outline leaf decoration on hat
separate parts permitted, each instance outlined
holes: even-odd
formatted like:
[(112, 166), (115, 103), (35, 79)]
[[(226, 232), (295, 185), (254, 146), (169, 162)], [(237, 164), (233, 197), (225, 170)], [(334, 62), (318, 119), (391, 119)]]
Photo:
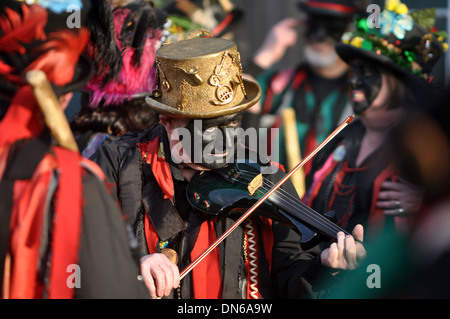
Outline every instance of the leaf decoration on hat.
[(4, 10), (5, 14), (0, 17), (0, 30), (2, 31), (2, 35), (0, 38), (0, 52), (26, 54), (26, 48), (22, 45), (36, 40), (40, 40), (44, 41), (47, 38), (43, 28), (46, 26), (48, 17), (45, 8), (38, 6), (28, 6), (22, 3), (22, 15), (19, 13), (7, 7)]
[(431, 31), (435, 24), (436, 20), (436, 8), (429, 8), (425, 9), (417, 10), (411, 13), (411, 17), (413, 18), (415, 22), (425, 28), (426, 30)]
[(57, 85), (62, 86), (70, 83), (74, 75), (76, 65), (83, 50), (89, 39), (89, 31), (83, 27), (77, 31), (79, 32), (65, 31), (57, 31), (49, 34), (49, 40), (36, 49), (36, 53), (40, 56), (25, 70), (41, 70), (45, 72), (49, 80)]

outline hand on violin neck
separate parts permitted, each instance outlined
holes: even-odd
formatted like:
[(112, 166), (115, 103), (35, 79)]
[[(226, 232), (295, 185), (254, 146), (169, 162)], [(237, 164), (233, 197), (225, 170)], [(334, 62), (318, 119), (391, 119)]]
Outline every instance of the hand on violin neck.
[(364, 230), (361, 225), (357, 225), (353, 230), (352, 235), (346, 235), (342, 232), (339, 232), (337, 236), (337, 241), (331, 244), (329, 248), (325, 249), (321, 254), (321, 263), (325, 266), (339, 270), (350, 270), (355, 269), (366, 256), (366, 250), (362, 244), (364, 235)]

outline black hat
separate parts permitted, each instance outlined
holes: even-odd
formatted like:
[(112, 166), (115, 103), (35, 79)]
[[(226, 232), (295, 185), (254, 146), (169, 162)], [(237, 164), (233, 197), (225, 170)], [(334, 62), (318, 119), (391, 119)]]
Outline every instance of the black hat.
[(90, 0), (75, 0), (43, 1), (35, 0), (33, 4), (24, 1), (2, 0), (0, 7), (0, 90), (7, 95), (13, 95), (16, 90), (25, 83), (25, 73), (30, 70), (35, 69), (43, 70), (52, 84), (57, 95), (74, 91), (84, 86), (91, 77), (93, 69), (91, 61), (82, 55), (83, 50), (89, 39), (89, 32), (84, 26), (86, 16), (91, 7)]
[(359, 12), (360, 8), (357, 3), (361, 1), (353, 0), (307, 0), (298, 3), (298, 7), (303, 11), (309, 14), (348, 18), (353, 16), (355, 13)]
[[(447, 44), (443, 41), (446, 37), (446, 33), (439, 31), (434, 27), (435, 11), (431, 10), (418, 10), (409, 15), (407, 7), (399, 1), (395, 1), (396, 5), (382, 11), (379, 26), (370, 27), (366, 17), (355, 19), (355, 31), (345, 33), (342, 38), (342, 42), (336, 45), (336, 51), (343, 60), (347, 62), (357, 57), (370, 61), (384, 67), (404, 80), (421, 79), (428, 80), (434, 65), (447, 48)], [(428, 21), (428, 25), (423, 25), (423, 21)]]

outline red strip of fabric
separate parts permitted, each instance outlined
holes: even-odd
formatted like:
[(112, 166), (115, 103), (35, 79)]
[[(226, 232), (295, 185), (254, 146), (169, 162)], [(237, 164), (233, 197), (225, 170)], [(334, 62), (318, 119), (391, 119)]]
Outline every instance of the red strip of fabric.
[(80, 165), (81, 155), (77, 153), (58, 147), (53, 148), (55, 153), (60, 173), (56, 196), (53, 239), (52, 244), (52, 252), (50, 276), (50, 283), (48, 289), (49, 299), (70, 299), (74, 297), (74, 288), (70, 287), (69, 280), (68, 265), (77, 265), (80, 240), (82, 219), (82, 170)]
[(306, 196), (303, 201), (309, 206), (311, 207), (322, 186), (324, 179), (335, 169), (339, 162), (335, 161), (333, 158), (333, 154), (331, 154), (322, 168), (314, 174), (314, 180), (313, 185), (311, 188), (312, 191), (308, 198)]
[[(194, 299), (221, 299), (222, 295), (222, 285), (220, 265), (219, 248), (215, 248), (209, 255), (193, 268), (192, 273)], [(213, 221), (206, 221), (201, 226), (197, 240), (191, 253), (191, 259), (193, 260), (205, 251), (210, 245), (216, 241), (216, 236)]]
[(263, 241), (265, 254), (269, 267), (269, 273), (271, 272), (272, 264), (272, 251), (274, 239), (273, 237), (272, 224), (272, 220), (270, 219), (265, 218), (261, 218), (263, 222)]
[[(314, 150), (317, 146), (318, 145), (317, 140), (315, 135), (315, 131), (316, 130), (312, 129), (307, 134), (305, 138), (305, 148), (302, 155), (306, 156), (313, 152)], [(303, 167), (305, 177), (311, 171), (312, 167), (312, 162), (311, 160), (307, 162), (306, 162)]]
[(373, 187), (373, 193), (368, 224), (368, 229), (372, 232), (379, 231), (379, 228), (385, 218), (383, 209), (376, 208), (376, 205), (381, 188), (381, 184), (390, 177), (395, 174), (394, 167), (390, 165), (384, 169), (377, 177), (374, 182)]
[(355, 13), (357, 10), (353, 7), (343, 5), (334, 3), (326, 3), (314, 1), (308, 1), (306, 4), (310, 7), (318, 8), (323, 9), (335, 11), (345, 13)]
[(267, 90), (266, 95), (263, 106), (263, 114), (269, 114), (272, 107), (274, 94), (273, 90), (269, 84), (269, 86)]
[(21, 139), (27, 139), (39, 135), (43, 128), (43, 124), (37, 103), (33, 94), (30, 86), (22, 86), (16, 93), (4, 117), (0, 123), (0, 148), (13, 143)]
[(145, 235), (147, 243), (147, 246), (149, 250), (149, 254), (152, 254), (157, 252), (157, 247), (159, 240), (158, 236), (155, 230), (153, 225), (150, 220), (147, 214), (145, 214), (144, 219), (144, 227)]
[[(334, 168), (337, 163), (337, 162), (333, 160), (333, 156), (329, 156), (324, 165), (317, 171), (313, 174), (313, 180), (312, 184), (310, 188), (311, 192), (305, 192), (304, 197), (303, 195), (302, 201), (309, 206), (311, 206), (312, 202), (317, 194), (318, 190), (323, 181), (323, 177), (325, 176), (323, 172), (328, 171), (329, 171), (330, 165), (334, 164)], [(315, 186), (319, 183), (319, 187)]]
[(47, 200), (48, 188), (50, 178), (52, 171), (56, 168), (56, 164), (52, 156), (45, 156), (36, 169), (31, 180), (21, 181), (16, 181), (14, 185), (13, 198), (13, 206), (11, 214), (10, 231), (10, 241), (11, 269), (9, 285), (9, 298), (14, 299), (37, 299), (42, 298), (42, 283), (38, 282), (38, 260), (40, 252), (40, 244), (44, 212)]
[(167, 198), (173, 201), (174, 191), (174, 186), (172, 176), (169, 165), (165, 159), (166, 158), (158, 158), (158, 151), (160, 146), (159, 137), (158, 137), (146, 143), (139, 143), (137, 144), (146, 163), (151, 165), (153, 173), (159, 185), (163, 191), (165, 200)]
[(232, 13), (228, 13), (227, 15), (221, 23), (217, 26), (216, 27), (212, 32), (214, 36), (215, 36), (224, 30), (233, 20), (234, 16)]
[(293, 90), (297, 90), (299, 88), (306, 78), (306, 70), (304, 69), (301, 69), (295, 76), (292, 85)]

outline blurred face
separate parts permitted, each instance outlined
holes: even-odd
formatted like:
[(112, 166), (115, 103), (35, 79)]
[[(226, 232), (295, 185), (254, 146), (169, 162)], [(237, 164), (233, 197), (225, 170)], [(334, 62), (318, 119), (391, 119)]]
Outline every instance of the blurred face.
[(356, 59), (350, 63), (351, 68), (349, 80), (349, 87), (351, 91), (352, 104), (354, 113), (358, 115), (360, 114), (370, 107), (378, 96), (380, 92), (382, 84), (382, 74), (376, 66), (359, 59)]
[(392, 93), (391, 88), (388, 83), (388, 75), (379, 71), (378, 69), (368, 64), (358, 64), (354, 66), (351, 64), (353, 71), (350, 76), (349, 80), (353, 109), (367, 128), (376, 131), (384, 131), (388, 129), (399, 120), (403, 112), (403, 108), (399, 107), (395, 108), (388, 108), (388, 103)]
[(308, 43), (339, 42), (341, 38), (343, 33), (346, 31), (351, 20), (343, 18), (336, 18), (312, 14), (308, 16), (307, 24), (304, 35), (305, 39)]
[(329, 67), (335, 64), (339, 58), (334, 47), (335, 43), (339, 41), (343, 33), (347, 28), (349, 21), (345, 19), (341, 19), (328, 17), (324, 17), (319, 15), (309, 15), (304, 35), (305, 41), (304, 53), (306, 61), (311, 65), (317, 67)]

